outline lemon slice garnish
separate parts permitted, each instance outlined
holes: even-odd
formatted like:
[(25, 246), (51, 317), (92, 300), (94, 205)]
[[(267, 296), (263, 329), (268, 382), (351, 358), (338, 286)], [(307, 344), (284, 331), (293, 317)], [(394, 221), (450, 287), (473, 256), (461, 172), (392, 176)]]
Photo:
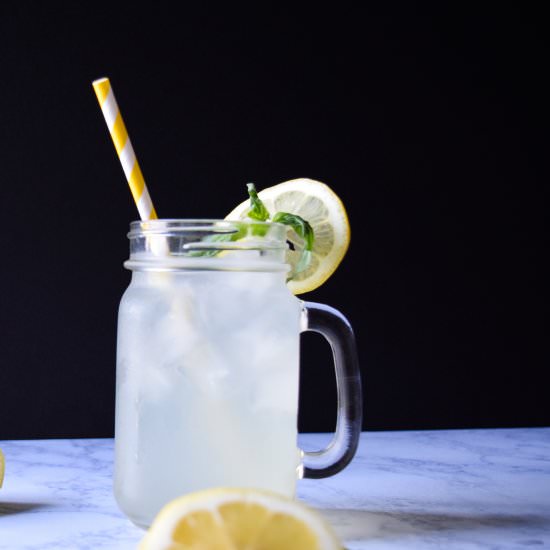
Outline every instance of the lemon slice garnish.
[(328, 523), (313, 509), (294, 500), (264, 490), (220, 488), (202, 491), (177, 498), (167, 505), (160, 511), (140, 545), (140, 550), (256, 550), (342, 550), (341, 546)]
[(2, 452), (0, 448), (0, 487), (2, 487), (4, 475), (5, 462), (3, 453)]
[[(348, 248), (350, 239), (350, 229), (347, 214), (341, 200), (326, 184), (311, 179), (301, 178), (282, 183), (262, 190), (257, 194), (272, 216), (278, 212), (286, 212), (300, 216), (309, 222), (313, 229), (315, 237), (311, 260), (308, 267), (298, 274), (294, 271), (301, 257), (304, 244), (303, 240), (290, 228), (287, 237), (291, 247), (287, 253), (286, 259), (292, 268), (287, 286), (295, 294), (301, 294), (315, 289), (323, 284), (334, 272), (342, 260)], [(246, 219), (250, 205), (249, 201), (243, 201), (225, 219)]]

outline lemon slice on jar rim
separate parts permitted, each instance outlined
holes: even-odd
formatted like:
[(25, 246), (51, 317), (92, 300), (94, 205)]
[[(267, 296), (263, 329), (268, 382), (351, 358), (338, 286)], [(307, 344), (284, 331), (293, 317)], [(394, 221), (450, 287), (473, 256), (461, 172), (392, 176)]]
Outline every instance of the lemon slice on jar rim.
[[(301, 258), (305, 242), (293, 229), (288, 230), (287, 239), (290, 243), (286, 258), (291, 267), (290, 279), (286, 284), (295, 295), (311, 291), (320, 286), (333, 274), (345, 255), (350, 243), (350, 229), (346, 210), (341, 200), (328, 185), (312, 179), (298, 178), (258, 191), (258, 196), (272, 216), (278, 212), (287, 212), (299, 216), (309, 222), (314, 232), (314, 242), (310, 262), (306, 270), (296, 273), (295, 269)], [(245, 220), (250, 209), (250, 200), (242, 202), (225, 217), (229, 220)]]
[(139, 550), (255, 550), (342, 550), (341, 546), (331, 527), (319, 513), (302, 503), (271, 492), (257, 489), (217, 488), (189, 494), (178, 498), (167, 504), (159, 513), (139, 546)]

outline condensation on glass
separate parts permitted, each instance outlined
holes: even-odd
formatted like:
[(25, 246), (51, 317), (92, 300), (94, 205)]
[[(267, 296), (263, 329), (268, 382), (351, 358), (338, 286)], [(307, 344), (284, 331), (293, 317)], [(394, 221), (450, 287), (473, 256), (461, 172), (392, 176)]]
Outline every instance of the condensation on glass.
[[(278, 224), (208, 220), (155, 220), (130, 224), (130, 258), (124, 265), (132, 271), (131, 283), (121, 299), (118, 318), (114, 490), (119, 507), (135, 523), (146, 528), (163, 505), (177, 496), (206, 488), (224, 486), (264, 488), (289, 496), (295, 495), (296, 480), (301, 477), (321, 478), (337, 473), (349, 463), (356, 450), (361, 427), (361, 386), (353, 330), (339, 311), (324, 305), (301, 301), (290, 293), (285, 283), (289, 267), (285, 263), (286, 227)], [(300, 332), (319, 331), (329, 342), (333, 352), (337, 383), (338, 405), (336, 432), (327, 448), (314, 452), (302, 452), (297, 445), (297, 430)]]

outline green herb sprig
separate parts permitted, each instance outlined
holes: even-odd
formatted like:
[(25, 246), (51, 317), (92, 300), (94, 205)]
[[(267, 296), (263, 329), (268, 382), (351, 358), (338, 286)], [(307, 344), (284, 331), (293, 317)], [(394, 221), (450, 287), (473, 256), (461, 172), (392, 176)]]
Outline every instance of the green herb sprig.
[[(297, 215), (285, 212), (278, 212), (272, 217), (258, 195), (254, 183), (247, 183), (247, 189), (250, 199), (250, 207), (247, 213), (247, 217), (253, 220), (262, 222), (269, 221), (283, 224), (293, 229), (296, 234), (305, 241), (301, 256), (293, 272), (293, 276), (305, 270), (308, 266), (311, 260), (314, 241), (314, 232), (309, 222)], [(204, 239), (205, 242), (234, 242), (246, 237), (246, 230), (243, 226), (236, 231), (231, 233), (223, 233), (210, 236)], [(192, 257), (209, 257), (216, 256), (221, 250), (213, 248), (211, 249), (190, 251), (188, 255)], [(257, 236), (265, 236), (268, 227), (258, 223), (251, 228), (251, 234)]]
[[(303, 271), (308, 267), (311, 259), (314, 242), (314, 232), (308, 221), (297, 215), (284, 212), (277, 212), (271, 219), (272, 222), (280, 223), (291, 227), (296, 233), (300, 237), (304, 240), (304, 247), (299, 261), (294, 270), (294, 275)], [(258, 195), (254, 183), (248, 183), (247, 188), (250, 199), (250, 208), (247, 214), (249, 218), (260, 221), (268, 221), (270, 218), (270, 214)]]

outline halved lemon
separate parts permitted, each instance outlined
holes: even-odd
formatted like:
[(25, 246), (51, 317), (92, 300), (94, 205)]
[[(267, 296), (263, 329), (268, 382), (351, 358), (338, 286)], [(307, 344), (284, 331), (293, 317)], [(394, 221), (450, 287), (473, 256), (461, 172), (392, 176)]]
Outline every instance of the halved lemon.
[(5, 462), (3, 453), (1, 449), (0, 450), (0, 487), (2, 487), (4, 475), (4, 471), (5, 465), (4, 467)]
[(343, 550), (328, 523), (313, 509), (294, 500), (264, 490), (219, 488), (206, 490), (180, 497), (165, 506), (159, 513), (139, 546), (140, 550), (329, 550)]
[[(350, 228), (346, 211), (340, 198), (325, 183), (305, 178), (301, 178), (288, 181), (259, 191), (258, 195), (272, 216), (278, 212), (285, 212), (297, 215), (307, 220), (313, 229), (315, 238), (310, 265), (303, 271), (296, 274), (295, 268), (301, 257), (304, 241), (290, 228), (287, 236), (291, 246), (287, 253), (287, 261), (291, 266), (290, 279), (287, 284), (293, 294), (300, 294), (313, 290), (323, 284), (334, 272), (342, 260), (348, 248), (350, 239)], [(228, 219), (245, 219), (250, 208), (250, 201), (244, 201), (225, 217)]]

